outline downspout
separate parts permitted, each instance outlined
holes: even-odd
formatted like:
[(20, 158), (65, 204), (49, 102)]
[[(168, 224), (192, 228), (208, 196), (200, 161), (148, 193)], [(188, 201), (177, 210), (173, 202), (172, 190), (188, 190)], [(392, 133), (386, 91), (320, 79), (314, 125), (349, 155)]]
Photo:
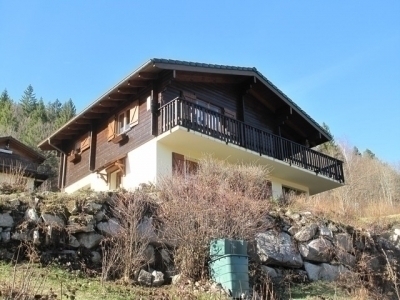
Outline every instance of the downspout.
[(66, 168), (65, 170), (66, 160), (67, 155), (64, 151), (52, 144), (51, 143), (50, 138), (48, 138), (48, 144), (57, 151), (61, 153), (63, 156), (63, 160), (61, 160), (62, 164), (60, 167), (61, 171), (61, 183), (59, 188), (61, 189), (64, 187), (65, 179), (65, 174)]

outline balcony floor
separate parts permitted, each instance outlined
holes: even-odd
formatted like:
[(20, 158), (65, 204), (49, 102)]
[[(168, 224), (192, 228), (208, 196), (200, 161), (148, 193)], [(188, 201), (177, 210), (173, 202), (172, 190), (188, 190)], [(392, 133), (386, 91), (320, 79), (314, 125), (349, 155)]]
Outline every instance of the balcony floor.
[(260, 156), (259, 153), (255, 152), (233, 144), (227, 144), (223, 141), (195, 131), (188, 131), (188, 129), (181, 126), (177, 126), (158, 136), (157, 140), (161, 143), (178, 152), (192, 153), (193, 157), (200, 157), (205, 154), (211, 154), (216, 158), (226, 160), (232, 163), (236, 163), (240, 162), (247, 163), (254, 163), (268, 166), (271, 170), (270, 171), (271, 176), (295, 183), (301, 185), (309, 187), (309, 194), (311, 195), (342, 186), (343, 184), (322, 175), (318, 175), (314, 172), (300, 168), (296, 166), (292, 166), (285, 162), (265, 155)]

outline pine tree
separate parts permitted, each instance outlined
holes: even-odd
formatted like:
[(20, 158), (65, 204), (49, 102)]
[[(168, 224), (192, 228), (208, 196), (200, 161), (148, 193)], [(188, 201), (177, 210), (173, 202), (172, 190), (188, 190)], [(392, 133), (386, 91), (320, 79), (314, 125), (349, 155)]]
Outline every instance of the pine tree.
[(55, 122), (56, 119), (59, 118), (60, 113), (62, 105), (62, 103), (57, 99), (53, 102), (48, 102), (47, 106), (46, 107), (46, 114), (49, 122)]
[(322, 124), (323, 129), (327, 132), (332, 136), (332, 140), (324, 143), (318, 146), (317, 149), (319, 151), (328, 155), (338, 158), (340, 158), (341, 154), (341, 152), (332, 134), (331, 134), (329, 126), (325, 123)]
[(3, 132), (13, 132), (17, 130), (18, 123), (16, 118), (13, 113), (13, 106), (14, 104), (12, 100), (9, 96), (7, 90), (5, 89), (0, 96), (0, 128), (1, 128)]
[(36, 97), (34, 93), (33, 87), (30, 84), (24, 92), (24, 94), (22, 97), (20, 101), (20, 104), (22, 108), (23, 112), (25, 116), (30, 116), (31, 113), (36, 109), (37, 105), (37, 101)]
[(48, 121), (46, 113), (46, 109), (42, 98), (40, 98), (34, 110), (32, 111), (31, 118), (38, 122), (44, 123)]
[(69, 121), (72, 118), (76, 115), (76, 109), (72, 99), (70, 99), (64, 103), (61, 107), (58, 119), (56, 120), (56, 124), (57, 128), (59, 128)]

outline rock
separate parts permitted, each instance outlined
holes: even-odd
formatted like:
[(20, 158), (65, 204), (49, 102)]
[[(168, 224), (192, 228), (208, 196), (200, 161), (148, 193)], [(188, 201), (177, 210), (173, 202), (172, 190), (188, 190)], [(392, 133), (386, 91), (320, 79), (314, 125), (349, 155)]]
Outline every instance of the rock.
[(298, 232), (294, 235), (294, 239), (298, 240), (296, 241), (305, 242), (311, 240), (315, 235), (317, 231), (318, 227), (316, 224), (311, 224), (309, 225), (304, 227)]
[(278, 276), (278, 274), (275, 269), (264, 265), (262, 265), (261, 268), (261, 270), (271, 278), (277, 278)]
[(302, 244), (299, 246), (299, 250), (302, 256), (305, 260), (317, 262), (328, 262), (331, 260), (333, 252), (333, 247), (332, 243), (328, 240), (323, 238), (319, 238), (313, 240), (307, 244)]
[(76, 237), (72, 235), (70, 235), (69, 238), (68, 245), (74, 248), (78, 248), (80, 245), (80, 244)]
[(87, 203), (83, 208), (83, 211), (88, 214), (92, 214), (92, 215), (97, 213), (102, 209), (103, 205), (98, 203), (90, 202), (91, 203)]
[(153, 278), (152, 286), (153, 286), (157, 287), (163, 285), (164, 281), (164, 274), (162, 272), (158, 271), (153, 271), (151, 274)]
[(64, 219), (56, 215), (54, 215), (45, 213), (41, 215), (41, 216), (46, 225), (50, 225), (56, 227), (63, 228), (65, 227), (65, 223)]
[(68, 225), (67, 228), (68, 232), (74, 234), (74, 233), (83, 232), (94, 232), (95, 230), (96, 221), (92, 215), (80, 215), (78, 216), (71, 216), (68, 221)]
[(161, 249), (160, 253), (163, 261), (165, 265), (166, 264), (170, 264), (172, 262), (171, 257), (168, 251), (164, 249)]
[(102, 222), (97, 224), (97, 229), (103, 234), (107, 236), (115, 236), (119, 234), (117, 233), (120, 233), (122, 229), (121, 225), (118, 223), (117, 219), (113, 218), (111, 218), (106, 222)]
[(177, 275), (172, 276), (172, 284), (175, 285), (181, 282), (182, 278), (181, 274), (177, 274)]
[(344, 251), (338, 250), (336, 254), (337, 259), (340, 264), (348, 266), (352, 268), (355, 266), (356, 262), (356, 257)]
[(91, 254), (91, 259), (92, 263), (96, 264), (100, 264), (102, 262), (102, 258), (100, 253), (96, 251), (92, 251)]
[(105, 211), (104, 210), (100, 210), (102, 211), (97, 212), (94, 217), (96, 218), (94, 219), (98, 222), (99, 222), (103, 221), (106, 215)]
[(103, 238), (103, 236), (99, 234), (93, 232), (91, 233), (80, 233), (76, 235), (76, 237), (80, 245), (88, 249), (98, 246)]
[(257, 252), (260, 260), (266, 264), (269, 264), (283, 266), (296, 268), (300, 268), (303, 264), (301, 256), (293, 242), (290, 235), (284, 232), (278, 232), (270, 230), (268, 232), (262, 233), (257, 234), (255, 239), (257, 244)]
[(336, 225), (332, 223), (329, 223), (328, 225), (328, 229), (332, 231), (333, 233), (337, 233), (338, 231), (338, 229)]
[(349, 271), (341, 265), (337, 266), (332, 265), (325, 263), (318, 265), (306, 262), (304, 262), (304, 266), (308, 276), (309, 280), (314, 281), (320, 280), (329, 281), (334, 281), (338, 279), (339, 275), (348, 273)]
[(338, 246), (338, 248), (348, 252), (352, 252), (353, 248), (352, 238), (349, 234), (345, 233), (337, 233), (334, 238), (334, 243), (337, 248)]
[(25, 219), (32, 222), (37, 223), (38, 223), (40, 219), (37, 213), (35, 208), (28, 208), (25, 213)]
[(325, 237), (329, 239), (332, 239), (333, 237), (333, 233), (331, 229), (330, 229), (326, 226), (323, 225), (319, 227), (319, 235), (323, 237)]
[(288, 230), (287, 232), (291, 235), (293, 236), (301, 230), (301, 227), (297, 226), (291, 226)]
[(295, 221), (299, 221), (301, 219), (301, 215), (297, 213), (292, 213), (289, 211), (285, 213), (286, 216)]
[(147, 239), (148, 241), (153, 242), (157, 241), (157, 236), (155, 233), (154, 226), (153, 228), (152, 221), (152, 217), (148, 218), (150, 217), (145, 216), (142, 221), (138, 224), (138, 231), (141, 236), (143, 239)]
[[(29, 232), (23, 231), (19, 232), (16, 232), (12, 233), (11, 238), (12, 240), (25, 241), (30, 241), (31, 239), (28, 233)], [(11, 233), (9, 232), (8, 232), (9, 234)]]
[(7, 213), (3, 213), (5, 214), (0, 214), (0, 227), (12, 227), (14, 225), (14, 221), (12, 217)]
[(11, 237), (11, 233), (9, 232), (4, 232), (4, 231), (0, 233), (0, 237), (2, 242), (4, 243), (8, 243), (10, 241)]
[(146, 259), (148, 264), (154, 263), (155, 259), (155, 250), (153, 246), (148, 244), (143, 254)]
[(140, 270), (138, 277), (138, 283), (145, 286), (151, 286), (152, 284), (153, 278), (152, 274), (142, 269), (143, 270)]
[(35, 245), (39, 245), (40, 243), (40, 235), (38, 230), (34, 230), (33, 233), (33, 242)]

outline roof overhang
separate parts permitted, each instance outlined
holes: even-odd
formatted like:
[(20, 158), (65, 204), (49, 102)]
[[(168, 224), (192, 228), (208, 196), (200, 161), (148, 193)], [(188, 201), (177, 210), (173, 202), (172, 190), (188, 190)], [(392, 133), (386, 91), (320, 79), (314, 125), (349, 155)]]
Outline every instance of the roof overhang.
[(41, 154), (18, 140), (11, 136), (2, 136), (4, 137), (0, 137), (0, 143), (6, 142), (10, 144), (10, 148), (12, 144), (12, 146), (20, 149), (21, 150), (34, 160), (38, 162), (39, 163), (43, 163), (46, 158)]
[(320, 136), (322, 141), (328, 141), (333, 138), (315, 121), (287, 96), (273, 84), (255, 68), (228, 66), (207, 64), (172, 60), (160, 59), (151, 59), (123, 79), (93, 102), (80, 113), (65, 124), (46, 139), (39, 143), (38, 147), (44, 150), (56, 150), (61, 151), (60, 146), (63, 140), (68, 140), (72, 138), (82, 131), (82, 127), (86, 126), (89, 128), (93, 121), (100, 119), (114, 109), (126, 102), (142, 88), (151, 83), (151, 81), (157, 78), (157, 74), (163, 70), (169, 70), (182, 71), (228, 75), (236, 75), (249, 77), (253, 77), (264, 86), (274, 93), (279, 99), (294, 111), (316, 130)]

